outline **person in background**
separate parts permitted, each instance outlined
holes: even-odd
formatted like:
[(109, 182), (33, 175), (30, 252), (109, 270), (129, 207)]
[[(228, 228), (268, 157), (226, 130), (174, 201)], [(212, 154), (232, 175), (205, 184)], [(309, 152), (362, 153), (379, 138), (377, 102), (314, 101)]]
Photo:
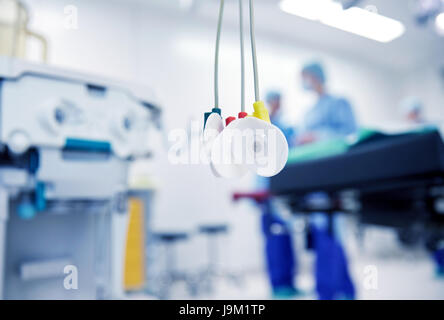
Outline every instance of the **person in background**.
[(444, 241), (440, 240), (439, 242), (434, 243), (434, 245), (432, 249), (433, 256), (436, 267), (436, 273), (438, 277), (444, 278)]
[(403, 112), (405, 119), (408, 124), (417, 125), (422, 125), (426, 123), (423, 113), (424, 113), (424, 110), (423, 105), (420, 99), (416, 97), (408, 97), (401, 102), (401, 109)]
[[(294, 284), (294, 280), (297, 270), (297, 266), (291, 233), (288, 225), (278, 214), (272, 203), (267, 196), (263, 201), (256, 201), (262, 211), (261, 220), (262, 232), (264, 236), (265, 244), (265, 253), (267, 269), (273, 295), (276, 298), (289, 298), (299, 293)], [(270, 119), (273, 124), (280, 128), (286, 137), (289, 144), (293, 139), (294, 131), (291, 127), (284, 125), (281, 107), (281, 94), (277, 91), (270, 91), (266, 96), (266, 102), (270, 111)], [(259, 178), (258, 185), (258, 190), (268, 190), (269, 182), (269, 178)]]
[[(294, 281), (297, 271), (297, 263), (293, 246), (291, 231), (288, 224), (282, 219), (271, 201), (269, 191), (269, 178), (257, 177), (255, 191), (251, 193), (235, 192), (232, 200), (237, 201), (244, 198), (248, 199), (252, 199), (259, 208), (261, 212), (261, 228), (264, 238), (266, 266), (269, 280), (274, 298), (290, 298), (300, 293), (296, 288)], [(281, 94), (277, 91), (269, 91), (265, 100), (268, 106), (271, 122), (282, 130), (290, 146), (294, 140), (294, 129), (290, 126), (284, 124), (281, 106)]]
[[(439, 125), (429, 122), (424, 115), (424, 106), (421, 100), (417, 97), (410, 96), (412, 97), (408, 97), (401, 102), (401, 109), (403, 112), (406, 123), (413, 126), (417, 127), (421, 127), (425, 129), (434, 129), (439, 130)], [(431, 253), (433, 259), (436, 266), (436, 272), (439, 277), (444, 277), (444, 240), (440, 238), (432, 238), (428, 239), (426, 244), (428, 249)]]
[(440, 120), (431, 120), (425, 116), (425, 109), (424, 104), (420, 98), (414, 96), (410, 96), (401, 101), (400, 105), (400, 109), (403, 116), (404, 122), (411, 129), (418, 129), (435, 130), (439, 130), (444, 140), (444, 123)]
[(342, 97), (338, 97), (328, 93), (326, 83), (326, 77), (322, 66), (319, 62), (310, 63), (303, 67), (301, 75), (303, 87), (305, 91), (313, 92), (317, 97), (317, 101), (313, 107), (305, 114), (303, 124), (303, 129), (298, 138), (298, 144), (310, 143), (323, 140), (330, 139), (337, 137), (343, 137), (357, 132), (357, 125), (352, 108), (348, 100)]
[(267, 93), (266, 98), (266, 103), (268, 107), (271, 122), (276, 126), (282, 131), (286, 138), (290, 148), (294, 146), (294, 138), (296, 134), (296, 129), (285, 122), (284, 118), (284, 114), (281, 107), (282, 99), (281, 92), (272, 90)]
[[(343, 229), (341, 216), (337, 214), (328, 214), (320, 212), (311, 215), (310, 219), (308, 239), (316, 253), (315, 273), (316, 283), (316, 290), (320, 299), (324, 300), (339, 299), (355, 299), (355, 289), (349, 273), (346, 256), (343, 247), (341, 238)], [(330, 94), (327, 89), (326, 78), (322, 65), (317, 62), (306, 64), (302, 69), (301, 76), (304, 90), (312, 92), (317, 95), (317, 101), (304, 116), (302, 130), (297, 136), (296, 143), (302, 145), (346, 136), (356, 133), (358, 128), (352, 108), (347, 99)], [(320, 192), (309, 195), (307, 201), (329, 197), (325, 193)]]

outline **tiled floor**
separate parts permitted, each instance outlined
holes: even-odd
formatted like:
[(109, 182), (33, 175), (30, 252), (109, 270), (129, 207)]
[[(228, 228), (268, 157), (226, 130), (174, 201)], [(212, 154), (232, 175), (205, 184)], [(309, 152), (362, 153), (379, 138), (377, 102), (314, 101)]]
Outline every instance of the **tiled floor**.
[[(425, 253), (420, 253), (390, 257), (369, 255), (352, 255), (350, 268), (358, 293), (358, 299), (444, 299), (444, 278), (438, 278), (434, 271), (434, 266)], [(266, 274), (262, 272), (254, 272), (242, 278), (242, 282), (236, 283), (222, 279), (214, 282), (214, 292), (210, 294), (202, 294), (196, 297), (190, 297), (183, 283), (178, 283), (172, 287), (170, 299), (239, 299), (254, 300), (271, 298)], [(297, 283), (304, 294), (295, 299), (317, 299), (314, 290), (314, 281), (310, 271), (310, 266), (306, 266), (305, 270), (298, 276)], [(366, 288), (365, 282), (367, 274), (364, 272), (370, 265), (377, 273), (376, 287)], [(153, 298), (144, 295), (131, 295), (130, 299), (140, 299)], [(303, 260), (302, 263), (312, 263)]]
[[(351, 233), (346, 237), (347, 251), (350, 271), (356, 287), (358, 299), (444, 299), (444, 277), (437, 277), (435, 267), (428, 253), (420, 246), (413, 248), (404, 248), (397, 239), (396, 233), (389, 229), (379, 228), (368, 228), (364, 240), (360, 241)], [(212, 294), (201, 294), (194, 297), (190, 296), (184, 283), (178, 283), (172, 287), (170, 299), (244, 299), (251, 300), (271, 298), (266, 272), (257, 271), (247, 273), (235, 280), (230, 281), (222, 279), (214, 282), (214, 290)], [(303, 247), (301, 239), (296, 239), (296, 247), (299, 273), (296, 280), (298, 287), (304, 294), (294, 299), (316, 299), (315, 284), (313, 277), (313, 264), (314, 258), (313, 253), (307, 252)], [(129, 298), (151, 298), (144, 295), (134, 295)], [(369, 283), (369, 274), (372, 275)]]

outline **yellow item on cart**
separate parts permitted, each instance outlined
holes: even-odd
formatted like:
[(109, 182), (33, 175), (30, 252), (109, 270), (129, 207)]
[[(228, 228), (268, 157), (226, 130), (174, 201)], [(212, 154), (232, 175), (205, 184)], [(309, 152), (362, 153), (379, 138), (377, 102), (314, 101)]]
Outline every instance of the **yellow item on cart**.
[(143, 288), (145, 283), (145, 249), (144, 208), (144, 202), (140, 199), (135, 197), (129, 198), (129, 218), (125, 258), (124, 281), (124, 286), (125, 290), (130, 291), (139, 290)]

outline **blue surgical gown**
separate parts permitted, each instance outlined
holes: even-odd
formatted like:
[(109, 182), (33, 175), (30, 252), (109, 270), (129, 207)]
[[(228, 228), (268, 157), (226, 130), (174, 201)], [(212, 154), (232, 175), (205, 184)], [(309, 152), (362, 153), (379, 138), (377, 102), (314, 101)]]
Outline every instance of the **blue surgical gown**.
[(308, 132), (316, 134), (318, 140), (325, 140), (349, 135), (355, 133), (357, 130), (357, 126), (354, 114), (349, 102), (345, 99), (336, 97), (329, 95), (323, 95), (317, 102), (307, 113), (305, 116), (303, 126), (303, 132)]

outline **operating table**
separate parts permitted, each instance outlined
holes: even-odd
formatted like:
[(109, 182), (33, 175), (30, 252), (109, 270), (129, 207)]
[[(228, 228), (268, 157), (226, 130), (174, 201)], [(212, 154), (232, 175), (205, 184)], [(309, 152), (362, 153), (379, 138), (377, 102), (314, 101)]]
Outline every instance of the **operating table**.
[[(288, 163), (285, 169), (270, 180), (270, 194), (281, 199), (296, 213), (325, 212), (344, 212), (357, 213), (364, 224), (374, 224), (394, 227), (404, 230), (420, 225), (428, 230), (428, 237), (435, 239), (442, 239), (442, 226), (444, 222), (444, 143), (438, 131), (434, 130), (391, 135), (378, 133), (358, 143), (353, 144), (343, 152), (320, 158)], [(317, 193), (322, 193), (327, 197), (309, 197)]]

